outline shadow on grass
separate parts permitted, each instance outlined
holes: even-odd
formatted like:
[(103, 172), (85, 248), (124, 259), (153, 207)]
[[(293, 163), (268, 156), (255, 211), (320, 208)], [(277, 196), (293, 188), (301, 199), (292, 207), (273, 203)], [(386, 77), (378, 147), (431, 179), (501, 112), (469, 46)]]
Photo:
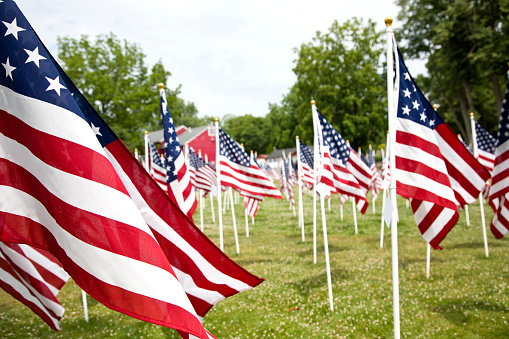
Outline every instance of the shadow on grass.
[[(325, 271), (323, 273), (302, 279), (289, 284), (287, 285), (298, 291), (302, 295), (307, 295), (313, 290), (327, 285), (327, 275)], [(337, 269), (331, 269), (331, 279), (333, 284), (343, 280), (348, 280), (350, 276), (349, 272), (345, 270)]]

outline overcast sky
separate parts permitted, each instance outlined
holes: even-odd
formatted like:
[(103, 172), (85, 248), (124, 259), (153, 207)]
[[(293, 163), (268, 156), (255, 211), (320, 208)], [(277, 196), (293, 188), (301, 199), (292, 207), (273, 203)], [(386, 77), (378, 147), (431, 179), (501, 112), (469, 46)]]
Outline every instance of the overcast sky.
[[(172, 75), (166, 85), (173, 89), (181, 83), (182, 99), (195, 103), (201, 116), (205, 115), (222, 117), (226, 114), (265, 116), (268, 111), (268, 103), (278, 103), (297, 79), (292, 71), (295, 57), (294, 48), (310, 41), (317, 31), (326, 32), (334, 20), (342, 23), (354, 16), (374, 20), (380, 29), (385, 28), (384, 20), (387, 15), (396, 18), (399, 8), (390, 0), (373, 0), (333, 1), (329, 0), (297, 1), (260, 0), (253, 1), (225, 0), (212, 1), (200, 0), (177, 1), (169, 0), (146, 0), (142, 1), (126, 0), (71, 0), (17, 0), (18, 5), (42, 40), (53, 55), (57, 56), (56, 36), (69, 36), (78, 39), (83, 33), (92, 37), (112, 32), (118, 37), (139, 45), (146, 56), (146, 62), (150, 67), (160, 59)], [(399, 26), (395, 20), (395, 28)]]

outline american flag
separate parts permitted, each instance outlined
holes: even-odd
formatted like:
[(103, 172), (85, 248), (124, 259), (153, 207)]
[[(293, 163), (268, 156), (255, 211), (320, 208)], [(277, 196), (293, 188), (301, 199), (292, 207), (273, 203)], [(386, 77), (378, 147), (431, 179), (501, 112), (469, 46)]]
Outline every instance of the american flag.
[(4, 243), (0, 242), (0, 287), (15, 298), (27, 306), (54, 330), (60, 330), (60, 320), (64, 312), (64, 309), (56, 298), (57, 294), (69, 278), (69, 275), (65, 272), (56, 258), (47, 252), (25, 244)]
[(285, 182), (284, 187), (289, 199), (293, 206), (294, 204), (295, 206), (295, 201), (293, 191), (293, 185), (294, 181), (293, 180), (292, 173), (293, 167), (291, 163), (291, 156), (286, 157), (288, 158), (284, 158), (283, 163), (283, 169), (282, 171), (283, 173), (281, 182)]
[(150, 174), (158, 184), (163, 190), (163, 191), (167, 192), (166, 168), (163, 163), (164, 159), (162, 159), (156, 148), (149, 138), (148, 142), (149, 146), (150, 158), (149, 157), (150, 163)]
[(252, 218), (256, 217), (257, 212), (259, 208), (259, 204), (261, 200), (249, 197), (244, 197), (245, 209), (247, 212), (248, 216), (252, 217)]
[(313, 168), (314, 164), (313, 162), (314, 157), (313, 153), (309, 147), (301, 142), (299, 142), (300, 151), (299, 149), (300, 157), (299, 159), (301, 167), (301, 179), (304, 185), (309, 189), (313, 189), (314, 179), (314, 173)]
[(174, 199), (185, 214), (191, 219), (197, 207), (197, 201), (191, 181), (191, 176), (186, 164), (184, 152), (183, 154), (176, 131), (174, 126), (172, 117), (168, 107), (163, 84), (159, 84), (161, 115), (164, 137), (165, 160), (167, 185), (169, 186), (168, 193), (172, 199)]
[(509, 78), (507, 79), (507, 85), (502, 107), (496, 146), (495, 153), (495, 161), (492, 176), (492, 181), (489, 196), (489, 200), (490, 204), (494, 209), (495, 214), (491, 222), (490, 228), (495, 237), (499, 239), (509, 232), (509, 141)]
[(269, 178), (259, 167), (252, 163), (249, 155), (243, 150), (239, 144), (219, 127), (219, 167), (222, 185), (233, 188), (239, 191), (241, 195), (256, 198), (260, 200), (265, 196), (275, 198), (282, 199), (281, 193), (277, 189), (274, 184)]
[(382, 182), (382, 187), (383, 189), (387, 189), (389, 187), (390, 183), (390, 172), (389, 168), (388, 153), (386, 156), (384, 153), (384, 149), (381, 150), (382, 156)]
[(497, 140), (490, 134), (475, 120), (475, 128), (476, 138), (478, 149), (478, 154), (477, 159), (491, 174), (493, 171), (495, 160), (495, 154), (496, 144)]
[(0, 6), (0, 61), (9, 75), (0, 79), (0, 160), (3, 170), (0, 174), (1, 241), (27, 243), (46, 249), (56, 257), (76, 283), (87, 293), (110, 308), (142, 320), (177, 329), (181, 335), (189, 334), (202, 338), (209, 337), (200, 320), (210, 308), (221, 299), (259, 284), (262, 280), (250, 274), (232, 261), (204, 235), (156, 183), (83, 96), (45, 48), (13, 1), (5, 0)]
[(374, 199), (382, 188), (382, 179), (377, 168), (374, 153), (370, 145), (369, 149), (368, 158), (368, 163), (372, 173), (371, 182), (372, 180), (371, 187), (372, 192)]
[(438, 249), (440, 243), (455, 224), (458, 218), (458, 206), (475, 202), (490, 175), (462, 144), (451, 129), (440, 117), (423, 95), (411, 77), (398, 50), (396, 69), (399, 82), (398, 108), (396, 123), (396, 138), (395, 151), (396, 167), (395, 172), (397, 193), (406, 198), (410, 198), (415, 220), (423, 237), (433, 248)]
[[(317, 170), (320, 177), (320, 182), (327, 184), (332, 189), (333, 193), (339, 193), (354, 197), (361, 213), (365, 213), (368, 205), (366, 198), (366, 193), (369, 187), (371, 179), (371, 170), (351, 148), (347, 143), (320, 112), (316, 109), (319, 126), (323, 148), (321, 151), (320, 168)], [(363, 186), (351, 169), (357, 172), (358, 174), (362, 171)]]
[(203, 190), (206, 193), (211, 192), (213, 187), (217, 185), (217, 178), (215, 168), (213, 168), (211, 164), (205, 162), (201, 156), (201, 152), (199, 151), (200, 154), (196, 154), (193, 148), (189, 147), (189, 168), (191, 172), (191, 180), (195, 188)]

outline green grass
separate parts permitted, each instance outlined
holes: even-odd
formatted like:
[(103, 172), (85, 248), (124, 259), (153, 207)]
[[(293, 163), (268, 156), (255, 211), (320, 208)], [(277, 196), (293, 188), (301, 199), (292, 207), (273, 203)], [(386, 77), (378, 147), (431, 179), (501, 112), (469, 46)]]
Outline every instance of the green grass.
[[(305, 194), (305, 217), (306, 241), (302, 243), (300, 230), (287, 201), (267, 199), (262, 203), (254, 226), (250, 225), (250, 237), (246, 239), (243, 204), (236, 205), (236, 216), (241, 255), (236, 254), (231, 214), (228, 210), (223, 220), (224, 228), (225, 252), (244, 268), (267, 280), (256, 288), (223, 300), (208, 313), (204, 320), (204, 326), (219, 338), (385, 338), (393, 336), (392, 280), (390, 230), (385, 228), (384, 248), (380, 249), (381, 200), (377, 201), (375, 215), (370, 205), (365, 215), (357, 213), (359, 234), (355, 236), (351, 202), (346, 202), (344, 210), (344, 220), (340, 222), (339, 199), (335, 196), (331, 205), (332, 211), (326, 211), (332, 280), (334, 311), (330, 311), (329, 305), (321, 221), (319, 209), (317, 224), (318, 241), (317, 264), (313, 264), (312, 226), (312, 198)], [(469, 207), (471, 227), (467, 227), (464, 210), (460, 212), (460, 220), (442, 243), (443, 250), (431, 252), (431, 278), (426, 280), (426, 244), (418, 232), (410, 209), (406, 209), (404, 199), (398, 201), (400, 215), (398, 228), (401, 336), (411, 338), (507, 338), (509, 334), (509, 276), (508, 269), (509, 239), (495, 240), (488, 228), (493, 214), (490, 207), (485, 206), (490, 257), (485, 258), (479, 203)], [(46, 337), (61, 338), (127, 338), (179, 338), (174, 330), (142, 322), (110, 310), (89, 297), (89, 324), (83, 320), (80, 289), (70, 280), (57, 296), (67, 311), (62, 320), (62, 332), (53, 331), (27, 308), (0, 290), (0, 336), (7, 338)], [(212, 223), (209, 202), (207, 198), (205, 218), (205, 233), (219, 245), (218, 225)], [(199, 225), (199, 213), (194, 217)]]

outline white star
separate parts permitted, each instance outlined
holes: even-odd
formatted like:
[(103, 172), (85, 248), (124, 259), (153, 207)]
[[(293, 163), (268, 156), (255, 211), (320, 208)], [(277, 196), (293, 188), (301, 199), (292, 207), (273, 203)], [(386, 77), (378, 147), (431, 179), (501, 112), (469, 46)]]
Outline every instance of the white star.
[(410, 109), (407, 104), (406, 106), (402, 108), (403, 112), (403, 114), (409, 115)]
[(176, 176), (177, 176), (178, 172), (176, 169), (173, 171), (173, 175)]
[(435, 124), (435, 120), (430, 120), (429, 123), (430, 126), (434, 126)]
[(404, 94), (404, 97), (406, 97), (410, 98), (411, 93), (408, 89), (404, 89), (406, 90), (403, 90)]
[(102, 136), (102, 135), (99, 130), (100, 128), (101, 127), (97, 127), (92, 123), (91, 122), (91, 127), (95, 135), (99, 135)]
[(415, 108), (417, 111), (420, 105), (417, 101), (416, 99), (414, 102), (412, 102), (414, 110)]
[(37, 47), (32, 51), (25, 49), (25, 51), (28, 55), (28, 57), (25, 63), (34, 62), (39, 68), (39, 61), (45, 59), (47, 59), (46, 58), (39, 54), (38, 51), (38, 47)]
[(7, 28), (7, 30), (4, 36), (11, 34), (18, 40), (18, 32), (23, 31), (25, 31), (25, 29), (18, 26), (17, 25), (17, 20), (15, 17), (14, 20), (10, 24), (7, 22), (3, 21), (4, 24)]
[(426, 119), (426, 115), (423, 111), (420, 115), (420, 119), (421, 121), (425, 121)]
[(168, 144), (171, 144), (173, 142), (173, 138), (170, 137), (168, 141)]
[(178, 153), (180, 150), (180, 148), (178, 144), (175, 148), (175, 149)]
[(168, 128), (169, 133), (173, 133), (174, 131), (175, 130), (171, 127), (169, 127), (169, 130)]
[(10, 65), (9, 57), (7, 57), (7, 59), (6, 63), (2, 63), (3, 67), (4, 66), (6, 73), (6, 77), (10, 77), (12, 81), (13, 80), (12, 71), (13, 71), (17, 68), (15, 67)]
[(169, 155), (167, 158), (168, 163), (169, 162), (173, 161), (173, 157)]
[(411, 80), (410, 76), (408, 72), (407, 72), (405, 73), (404, 74), (404, 79), (407, 80)]
[(50, 84), (46, 90), (46, 91), (55, 90), (60, 97), (60, 89), (67, 89), (62, 85), (60, 84), (59, 80), (59, 76), (58, 76), (54, 79), (50, 79), (52, 78), (45, 77), (48, 81)]

